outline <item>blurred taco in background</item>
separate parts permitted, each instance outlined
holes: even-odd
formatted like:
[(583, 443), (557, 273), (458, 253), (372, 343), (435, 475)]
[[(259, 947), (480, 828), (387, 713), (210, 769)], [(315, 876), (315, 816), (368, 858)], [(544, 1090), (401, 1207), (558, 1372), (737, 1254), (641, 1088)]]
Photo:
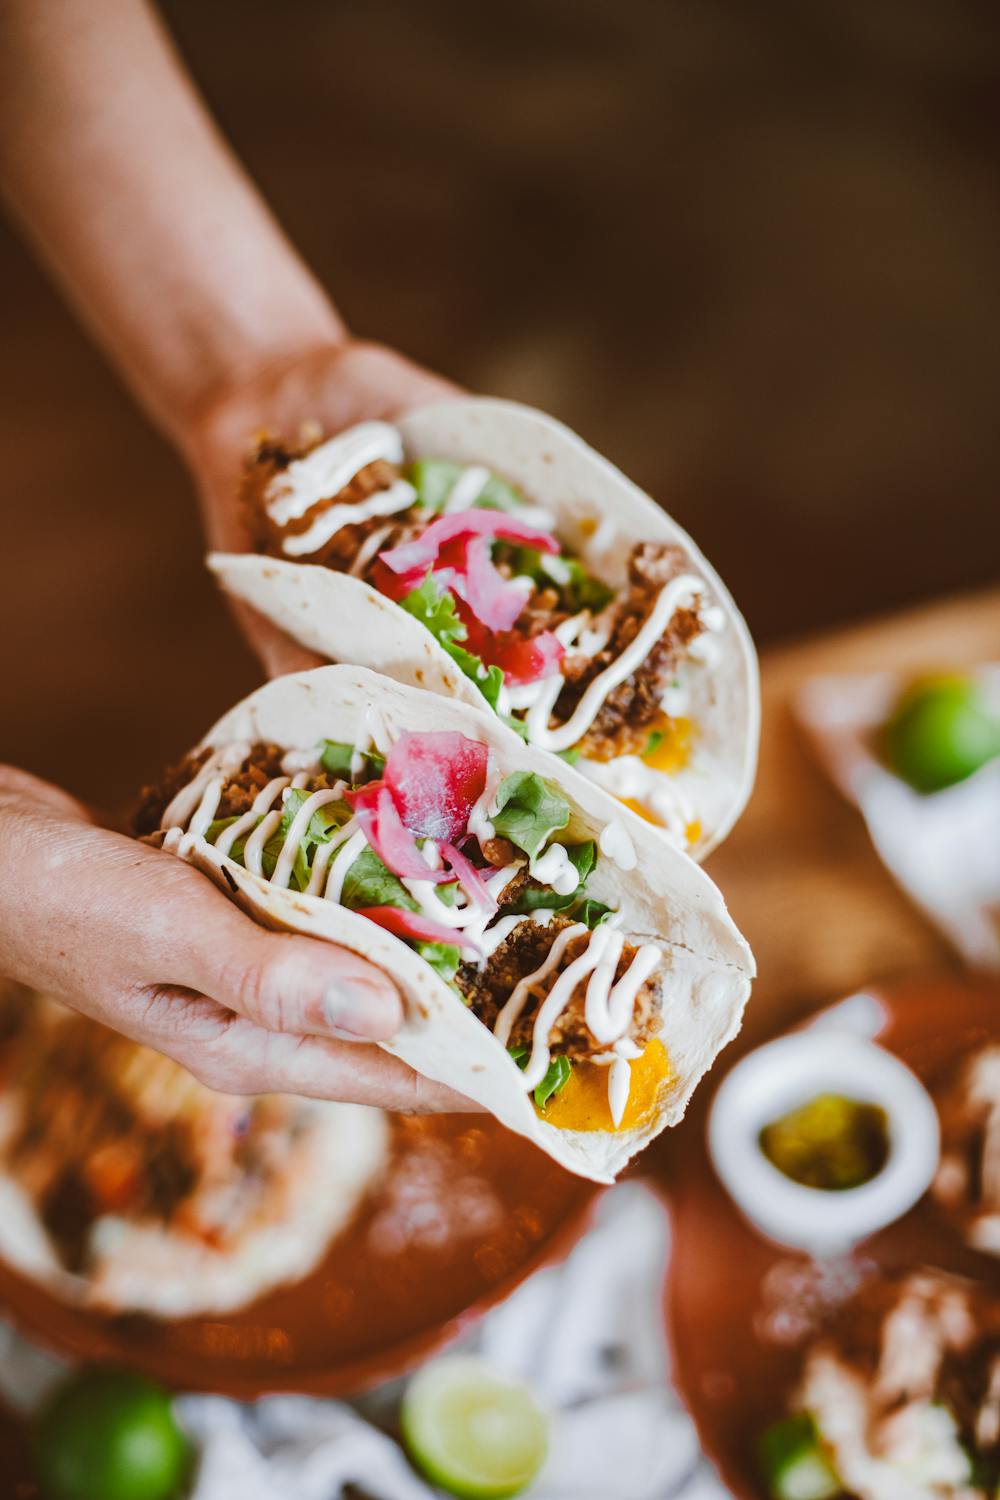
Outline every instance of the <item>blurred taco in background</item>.
[(728, 832), (748, 797), (756, 763), (759, 705), (756, 659), (746, 626), (720, 579), (683, 530), (657, 504), (565, 427), (539, 412), (505, 401), (470, 397), (414, 410), (393, 423), (366, 422), (324, 442), (317, 438), (293, 448), (262, 439), (244, 477), (243, 500), (254, 554), (212, 554), (209, 564), (227, 591), (252, 605), (300, 642), (333, 660), (357, 664), (493, 712), (533, 748), (564, 756), (589, 778), (665, 829), (673, 841), (700, 858)]
[(471, 1097), (564, 1165), (595, 1180), (608, 1181), (660, 1130), (679, 1119), (695, 1084), (739, 1026), (753, 971), (752, 957), (709, 877), (653, 829), (569, 767), (524, 745), (493, 716), (353, 667), (333, 666), (274, 680), (226, 714), (188, 758), (145, 796), (136, 832), (196, 865), (260, 922), (342, 943), (390, 972), (405, 995), (405, 1024), (385, 1047), (418, 1071)]
[(174, 1317), (231, 1310), (311, 1271), (352, 1216), (388, 1159), (388, 1124), (380, 1111), (279, 1095), (246, 1098), (212, 1092), (174, 1061), (28, 991), (7, 987), (0, 995), (0, 1012), (17, 1020), (3, 1047), (3, 1089), (0, 1093), (0, 1256), (24, 1274), (44, 1284), (65, 1300), (111, 1311)]
[(1000, 1464), (1000, 1307), (994, 1287), (928, 1267), (889, 1276), (871, 1276), (805, 1350), (799, 1381), (791, 1399), (793, 1414), (764, 1431), (760, 1447), (764, 1476), (775, 1500), (829, 1500), (844, 1494), (863, 1500), (943, 1500), (947, 1495), (982, 1500), (996, 1495)]

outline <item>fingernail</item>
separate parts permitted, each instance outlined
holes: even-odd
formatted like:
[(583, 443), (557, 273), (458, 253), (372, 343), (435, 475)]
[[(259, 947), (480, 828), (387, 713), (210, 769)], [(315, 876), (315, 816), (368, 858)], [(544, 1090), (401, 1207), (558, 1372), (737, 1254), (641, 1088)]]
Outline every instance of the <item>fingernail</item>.
[(392, 1034), (398, 1019), (398, 1006), (393, 995), (385, 990), (350, 981), (343, 981), (325, 991), (323, 999), (323, 1010), (330, 1034), (342, 1040), (357, 1041), (385, 1038)]

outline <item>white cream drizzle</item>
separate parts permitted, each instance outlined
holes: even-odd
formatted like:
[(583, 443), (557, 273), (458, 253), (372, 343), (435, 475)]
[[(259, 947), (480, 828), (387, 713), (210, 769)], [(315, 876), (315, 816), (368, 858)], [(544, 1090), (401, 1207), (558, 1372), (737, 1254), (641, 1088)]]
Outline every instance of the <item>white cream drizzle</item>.
[(471, 809), (467, 825), (467, 832), (475, 837), (481, 846), (495, 837), (495, 830), (491, 818), (491, 813), (495, 813), (494, 802), (501, 779), (502, 779), (494, 756), (491, 751), (488, 758), (484, 790)]
[(353, 782), (357, 783), (363, 775), (367, 755), (374, 749), (378, 753), (384, 755), (388, 753), (389, 745), (388, 736), (381, 715), (373, 705), (369, 705), (363, 715), (352, 750), (350, 762), (350, 774)]
[(621, 870), (626, 872), (636, 868), (637, 858), (632, 841), (621, 822), (615, 818), (601, 830), (598, 842), (600, 852), (613, 861)]
[(616, 1056), (611, 1063), (609, 1071), (608, 1090), (609, 1108), (615, 1128), (619, 1126), (624, 1115), (631, 1089), (631, 1063), (625, 1056)]
[(543, 884), (549, 885), (558, 895), (571, 895), (579, 884), (579, 874), (569, 857), (566, 849), (562, 844), (554, 843), (529, 861), (529, 874)]
[(416, 491), (406, 480), (398, 479), (387, 487), (376, 491), (361, 501), (333, 505), (324, 510), (307, 529), (301, 532), (284, 535), (281, 542), (282, 553), (290, 557), (298, 557), (318, 551), (338, 531), (345, 526), (358, 524), (374, 518), (396, 513), (409, 508), (416, 500)]
[(340, 901), (345, 879), (351, 866), (367, 845), (367, 839), (363, 830), (357, 829), (343, 844), (330, 865), (324, 896), (326, 900), (336, 903)]
[(584, 924), (573, 924), (558, 935), (541, 965), (531, 973), (521, 978), (497, 1016), (494, 1033), (505, 1048), (509, 1043), (510, 1037), (514, 1025), (520, 1017), (533, 990), (555, 970), (568, 944), (576, 937), (589, 932)]
[(326, 886), (326, 873), (332, 857), (358, 830), (357, 820), (352, 818), (332, 835), (329, 840), (317, 847), (306, 893), (307, 895), (330, 897)]
[(383, 543), (390, 535), (393, 529), (392, 522), (372, 532), (363, 542), (353, 562), (347, 571), (352, 576), (360, 576), (368, 564), (380, 549)]
[(586, 947), (561, 973), (541, 1005), (533, 1025), (531, 1051), (521, 1075), (522, 1086), (530, 1092), (543, 1080), (550, 1064), (549, 1035), (580, 984), (589, 973), (585, 1001), (585, 1022), (598, 1042), (615, 1043), (612, 1051), (593, 1060), (609, 1063), (609, 1107), (614, 1124), (619, 1126), (629, 1099), (632, 1062), (641, 1051), (626, 1035), (633, 1015), (636, 995), (662, 959), (660, 949), (651, 943), (640, 946), (622, 977), (613, 983), (625, 942), (623, 934), (606, 923), (591, 931), (583, 924), (573, 924), (558, 935), (540, 967), (519, 981), (497, 1018), (493, 1032), (505, 1047), (509, 1044), (510, 1036), (532, 993), (554, 972), (571, 942), (583, 935), (589, 935)]
[(162, 815), (161, 827), (183, 826), (187, 824), (202, 798), (205, 788), (221, 773), (227, 773), (237, 770), (251, 750), (249, 742), (237, 742), (213, 754), (199, 770), (191, 782), (181, 788), (170, 802)]
[(609, 693), (629, 676), (645, 659), (679, 608), (705, 591), (704, 581), (692, 574), (681, 574), (670, 581), (660, 592), (648, 617), (633, 639), (612, 663), (589, 684), (570, 718), (560, 725), (551, 728), (548, 721), (566, 679), (558, 673), (543, 680), (543, 689), (528, 711), (526, 722), (528, 743), (556, 752), (568, 749), (579, 741), (590, 727)]
[(197, 809), (190, 820), (189, 832), (196, 837), (203, 837), (214, 818), (220, 802), (225, 782), (225, 776), (218, 776), (209, 781)]
[(389, 423), (373, 421), (362, 423), (319, 445), (303, 457), (295, 460), (272, 482), (265, 500), (268, 515), (275, 524), (281, 526), (304, 516), (314, 505), (337, 494), (364, 468), (378, 459), (401, 465), (404, 454), (402, 438), (398, 430)]
[(271, 836), (280, 828), (283, 816), (281, 809), (276, 809), (267, 813), (254, 831), (246, 841), (243, 853), (243, 862), (249, 872), (263, 879), (262, 857), (264, 849)]
[(234, 844), (241, 838), (248, 834), (257, 826), (258, 820), (270, 810), (276, 797), (290, 785), (290, 777), (284, 776), (269, 781), (253, 801), (251, 808), (226, 829), (222, 830), (215, 841), (215, 847), (220, 854), (228, 856)]
[(582, 758), (576, 764), (576, 770), (615, 796), (638, 802), (654, 816), (657, 822), (682, 849), (688, 846), (687, 829), (695, 821), (696, 815), (693, 806), (675, 778), (646, 764), (638, 755), (622, 755), (604, 763)]
[(554, 1025), (568, 1005), (579, 982), (596, 967), (602, 952), (602, 938), (608, 936), (607, 931), (599, 928), (592, 933), (582, 952), (563, 969), (539, 1008), (532, 1030), (532, 1039), (530, 1055), (522, 1074), (523, 1086), (529, 1091), (537, 1087), (545, 1076), (550, 1064), (549, 1038)]
[(271, 883), (278, 888), (287, 888), (297, 853), (314, 814), (319, 808), (331, 802), (341, 800), (345, 784), (341, 783), (331, 789), (321, 789), (307, 797), (294, 815), (271, 877)]
[(456, 479), (448, 495), (444, 508), (446, 514), (464, 511), (474, 506), (490, 478), (489, 469), (474, 464), (463, 470)]

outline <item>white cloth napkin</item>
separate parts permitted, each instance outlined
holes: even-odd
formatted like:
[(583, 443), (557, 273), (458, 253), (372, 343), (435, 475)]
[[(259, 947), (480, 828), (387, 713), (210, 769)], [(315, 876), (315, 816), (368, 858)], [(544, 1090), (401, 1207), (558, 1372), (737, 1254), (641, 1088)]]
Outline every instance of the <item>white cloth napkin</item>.
[[(603, 1196), (593, 1228), (563, 1263), (540, 1271), (489, 1316), (461, 1348), (478, 1352), (495, 1367), (529, 1381), (552, 1417), (550, 1457), (531, 1494), (534, 1500), (720, 1500), (727, 1494), (700, 1453), (692, 1424), (671, 1389), (663, 1324), (663, 1282), (670, 1230), (662, 1201), (641, 1183), (627, 1183)], [(404, 1383), (398, 1383), (355, 1405), (297, 1396), (272, 1396), (248, 1405), (213, 1396), (189, 1395), (178, 1400), (178, 1416), (201, 1453), (192, 1500), (339, 1500), (348, 1484), (369, 1500), (431, 1500), (438, 1492), (419, 1479), (384, 1426), (391, 1426)], [(29, 1412), (65, 1367), (0, 1325), (0, 1390), (10, 1405)]]
[[(886, 672), (856, 676), (819, 676), (806, 683), (798, 698), (795, 709), (827, 771), (844, 796), (857, 805), (866, 821), (875, 848), (900, 885), (970, 964), (1000, 969), (1000, 759), (987, 764), (965, 781), (931, 795), (919, 794), (884, 767), (870, 750), (872, 732), (884, 723), (901, 685), (899, 679)], [(975, 668), (990, 701), (1000, 709), (1000, 665)]]

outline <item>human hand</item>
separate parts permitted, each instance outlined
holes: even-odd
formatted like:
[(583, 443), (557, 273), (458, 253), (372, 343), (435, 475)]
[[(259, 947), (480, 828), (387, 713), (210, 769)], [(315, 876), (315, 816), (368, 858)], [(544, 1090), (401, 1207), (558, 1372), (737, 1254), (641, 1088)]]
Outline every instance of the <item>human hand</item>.
[(0, 971), (173, 1058), (209, 1087), (231, 1093), (286, 1092), (413, 1112), (471, 1109), (469, 1101), (420, 1075), (370, 1043), (391, 1037), (402, 1021), (402, 998), (386, 973), (344, 949), (309, 937), (273, 933), (255, 925), (198, 872), (172, 855), (94, 825), (85, 809), (67, 794), (11, 767), (0, 767), (0, 866), (7, 876), (0, 886)]
[[(237, 491), (242, 467), (256, 433), (265, 429), (276, 438), (295, 443), (305, 422), (316, 422), (327, 437), (363, 420), (391, 419), (405, 409), (458, 394), (456, 387), (378, 344), (343, 339), (264, 367), (244, 384), (218, 394), (192, 419), (183, 446), (202, 499), (207, 536), (212, 547), (232, 551), (246, 551), (250, 542), (239, 511)], [(269, 676), (319, 665), (323, 659), (303, 648), (246, 605), (233, 604), (239, 623)]]

